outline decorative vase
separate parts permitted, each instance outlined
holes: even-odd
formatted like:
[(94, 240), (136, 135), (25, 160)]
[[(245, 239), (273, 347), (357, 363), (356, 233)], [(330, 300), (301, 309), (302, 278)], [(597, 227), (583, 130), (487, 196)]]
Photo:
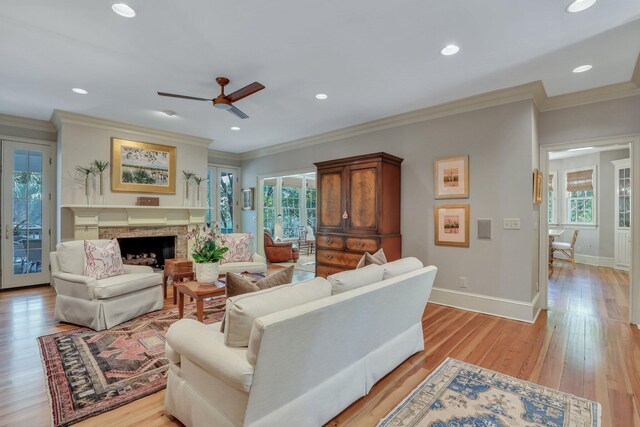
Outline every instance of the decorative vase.
[(219, 262), (213, 262), (211, 263), (195, 263), (195, 270), (196, 280), (201, 283), (207, 283), (211, 284), (217, 280), (219, 275), (218, 272)]
[(185, 182), (185, 189), (183, 205), (186, 207), (188, 207), (192, 206), (192, 204), (190, 192), (190, 181), (188, 180), (186, 181)]
[(87, 174), (85, 177), (85, 186), (84, 184), (85, 190), (85, 203), (86, 205), (90, 205), (91, 200), (90, 199), (90, 176)]
[(100, 172), (99, 177), (99, 187), (98, 204), (103, 205), (104, 203), (104, 179), (103, 174), (104, 173)]

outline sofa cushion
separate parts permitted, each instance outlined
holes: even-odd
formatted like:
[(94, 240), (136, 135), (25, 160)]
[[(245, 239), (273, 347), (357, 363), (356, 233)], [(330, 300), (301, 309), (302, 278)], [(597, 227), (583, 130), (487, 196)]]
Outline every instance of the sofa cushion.
[(267, 264), (264, 262), (251, 261), (249, 262), (225, 263), (221, 263), (219, 267), (219, 273), (222, 274), (230, 272), (239, 273), (247, 272), (252, 273), (265, 273), (267, 270)]
[[(84, 241), (81, 240), (60, 243), (56, 247), (58, 261), (61, 271), (68, 273), (80, 275), (84, 275)], [(103, 238), (103, 240), (91, 240), (97, 247), (102, 248), (111, 241)]]
[(412, 257), (406, 257), (395, 261), (384, 264), (382, 267), (384, 270), (384, 274), (383, 279), (387, 279), (412, 271), (419, 269), (424, 267), (423, 263), (416, 258)]
[(331, 284), (332, 288), (332, 295), (338, 294), (344, 292), (364, 286), (374, 283), (379, 282), (383, 279), (384, 271), (381, 265), (373, 264), (354, 270), (345, 271), (331, 275), (327, 278)]
[(97, 299), (106, 299), (138, 291), (155, 286), (160, 286), (162, 283), (162, 275), (159, 273), (138, 273), (134, 274), (125, 274), (97, 280), (97, 284), (94, 288), (94, 297)]
[(247, 347), (254, 320), (262, 316), (326, 297), (331, 296), (331, 284), (323, 278), (315, 278), (307, 281), (283, 285), (255, 292), (232, 297), (227, 299), (225, 315), (226, 323), (224, 332), (225, 344), (232, 347)]
[(228, 247), (228, 251), (224, 253), (221, 263), (242, 262), (247, 262), (251, 261), (252, 253), (250, 246), (251, 240), (251, 234), (247, 233), (240, 234), (236, 233), (237, 234), (223, 234), (221, 237), (222, 245)]
[(357, 264), (356, 269), (364, 267), (371, 264), (381, 265), (387, 263), (387, 259), (382, 248), (372, 255), (368, 252), (365, 253)]
[(84, 254), (85, 260), (84, 271), (84, 275), (95, 278), (99, 280), (118, 275), (125, 274), (122, 258), (118, 241), (114, 238), (109, 241), (104, 247), (100, 247), (88, 240), (84, 240)]

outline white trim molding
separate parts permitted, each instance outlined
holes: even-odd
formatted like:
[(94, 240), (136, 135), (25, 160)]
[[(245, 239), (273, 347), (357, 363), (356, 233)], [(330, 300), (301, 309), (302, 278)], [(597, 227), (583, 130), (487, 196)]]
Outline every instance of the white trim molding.
[(561, 109), (579, 106), (622, 98), (640, 95), (640, 88), (633, 82), (630, 81), (581, 91), (550, 97), (546, 99), (540, 108), (540, 111), (543, 112)]
[(53, 124), (49, 121), (40, 120), (3, 114), (0, 114), (0, 124), (5, 126), (18, 128), (56, 133), (57, 131)]
[(587, 255), (575, 254), (575, 262), (581, 264), (602, 267), (614, 267), (614, 262), (613, 257), (604, 257)]
[(51, 121), (59, 131), (61, 126), (66, 123), (103, 129), (107, 129), (111, 131), (120, 131), (138, 135), (145, 137), (152, 137), (162, 139), (173, 142), (180, 142), (193, 145), (208, 147), (214, 141), (211, 139), (203, 138), (184, 134), (151, 128), (89, 116), (55, 109), (52, 114)]
[(538, 303), (538, 294), (533, 298), (531, 302), (526, 302), (459, 291), (436, 287), (433, 286), (429, 302), (465, 310), (506, 318), (529, 323), (534, 323), (540, 310)]

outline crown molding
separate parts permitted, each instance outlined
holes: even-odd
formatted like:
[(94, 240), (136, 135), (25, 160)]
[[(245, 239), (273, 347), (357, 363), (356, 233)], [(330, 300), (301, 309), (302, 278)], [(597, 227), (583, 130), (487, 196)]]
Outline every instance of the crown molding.
[(47, 121), (28, 118), (9, 115), (4, 114), (0, 114), (0, 125), (18, 128), (41, 131), (55, 133), (58, 132), (51, 122)]
[(530, 100), (539, 108), (546, 98), (546, 93), (541, 81), (531, 83), (498, 90), (426, 108), (384, 118), (365, 123), (344, 128), (263, 148), (249, 151), (240, 154), (241, 159), (245, 160), (274, 154), (356, 136), (376, 131), (430, 120), (463, 113), (526, 100)]
[(636, 86), (640, 87), (640, 55), (639, 55), (631, 78), (631, 82), (633, 82)]
[(208, 156), (211, 157), (215, 157), (233, 160), (237, 161), (241, 161), (243, 159), (241, 153), (236, 153), (209, 149), (208, 152)]
[(555, 96), (547, 98), (540, 108), (541, 112), (551, 111), (561, 109), (574, 107), (633, 96), (640, 95), (640, 88), (632, 81), (614, 84), (592, 89)]
[(73, 124), (109, 130), (116, 132), (125, 132), (142, 136), (143, 137), (151, 137), (165, 140), (171, 142), (178, 142), (200, 146), (207, 147), (214, 141), (211, 139), (203, 138), (175, 132), (167, 131), (136, 125), (104, 119), (56, 109), (52, 113), (51, 121), (59, 131), (63, 124)]

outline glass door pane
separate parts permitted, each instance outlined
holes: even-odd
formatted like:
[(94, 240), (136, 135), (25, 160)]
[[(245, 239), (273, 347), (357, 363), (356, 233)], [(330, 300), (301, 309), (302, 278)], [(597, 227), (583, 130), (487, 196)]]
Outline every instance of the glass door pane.
[(49, 199), (47, 178), (49, 151), (48, 147), (35, 144), (3, 142), (3, 181), (11, 185), (11, 190), (3, 194), (3, 203), (2, 214), (4, 230), (2, 287), (6, 288), (44, 283), (48, 282), (48, 258), (43, 248), (49, 248), (49, 238), (48, 213)]
[(226, 171), (220, 171), (219, 178), (220, 210), (220, 222), (221, 232), (225, 234), (233, 233), (234, 227), (233, 213), (234, 205), (234, 172)]

